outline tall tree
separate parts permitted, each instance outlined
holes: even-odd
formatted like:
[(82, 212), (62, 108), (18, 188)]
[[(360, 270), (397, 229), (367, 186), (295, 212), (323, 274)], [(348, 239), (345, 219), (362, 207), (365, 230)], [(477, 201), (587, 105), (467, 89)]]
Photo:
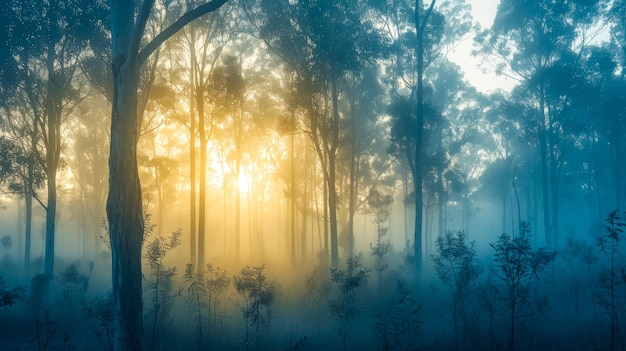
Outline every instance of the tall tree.
[(398, 139), (391, 142), (396, 144), (399, 157), (403, 159), (410, 169), (414, 192), (412, 200), (415, 207), (414, 248), (415, 268), (420, 272), (423, 259), (422, 244), (423, 240), (424, 176), (427, 171), (424, 153), (428, 145), (425, 130), (429, 116), (431, 120), (437, 112), (436, 106), (442, 107), (449, 102), (427, 101), (428, 82), (426, 72), (433, 62), (445, 56), (445, 47), (457, 40), (470, 30), (471, 22), (468, 18), (469, 9), (464, 1), (453, 2), (421, 1), (410, 2), (391, 0), (377, 2), (382, 24), (387, 22), (386, 31), (387, 35), (392, 42), (392, 50), (390, 70), (390, 83), (392, 90), (391, 110), (395, 110), (396, 117), (405, 116), (394, 120), (399, 123), (396, 127)]
[(326, 206), (330, 231), (330, 258), (331, 266), (336, 268), (339, 261), (338, 246), (338, 227), (337, 208), (338, 204), (337, 173), (337, 160), (341, 137), (341, 121), (343, 117), (340, 108), (341, 87), (348, 73), (359, 69), (361, 60), (379, 51), (380, 41), (372, 24), (362, 18), (358, 8), (352, 1), (303, 1), (295, 3), (288, 1), (261, 1), (263, 19), (255, 18), (262, 37), (271, 49), (284, 60), (296, 76), (295, 89), (297, 109), (304, 112), (308, 131), (322, 167), (327, 195)]
[[(572, 138), (561, 143), (561, 134), (566, 133), (562, 128), (563, 123), (559, 118), (572, 116), (569, 106), (571, 99), (571, 91), (564, 91), (565, 87), (581, 89), (571, 84), (579, 85), (577, 70), (572, 70), (571, 61), (577, 59), (580, 52), (589, 40), (584, 35), (597, 17), (603, 0), (587, 1), (587, 0), (563, 2), (539, 1), (531, 3), (521, 0), (504, 0), (500, 5), (491, 31), (482, 33), (478, 39), (483, 45), (483, 49), (486, 54), (501, 59), (496, 68), (497, 72), (509, 75), (523, 83), (523, 88), (530, 94), (528, 102), (533, 111), (531, 116), (539, 150), (543, 204), (543, 228), (546, 244), (549, 248), (558, 245), (558, 215), (560, 167), (563, 163), (563, 156), (568, 144), (572, 144)], [(571, 52), (575, 46), (578, 52)]]
[(33, 149), (35, 157), (45, 172), (47, 185), (46, 222), (44, 272), (48, 277), (52, 277), (54, 270), (55, 242), (55, 226), (57, 206), (57, 172), (59, 167), (62, 144), (61, 126), (76, 106), (84, 97), (81, 87), (85, 85), (85, 81), (77, 74), (82, 54), (87, 51), (90, 35), (99, 25), (98, 19), (103, 17), (104, 2), (98, 1), (75, 0), (63, 2), (56, 0), (43, 2), (27, 3), (19, 1), (11, 1), (7, 7), (9, 20), (9, 46), (12, 51), (13, 63), (8, 64), (16, 69), (16, 73), (12, 77), (18, 80), (30, 110), (28, 114), (32, 120), (32, 142), (38, 144)]
[(170, 37), (196, 18), (220, 8), (228, 0), (213, 0), (188, 11), (142, 47), (146, 26), (155, 1), (145, 0), (137, 3), (140, 11), (136, 12), (136, 1), (110, 0), (112, 62), (111, 65), (113, 81), (111, 138), (109, 165), (109, 194), (106, 206), (109, 228), (112, 257), (112, 273), (113, 295), (116, 317), (114, 346), (116, 350), (144, 350), (143, 328), (141, 251), (144, 233), (143, 228), (141, 189), (138, 176), (137, 157), (138, 128), (137, 95), (140, 74), (147, 59)]

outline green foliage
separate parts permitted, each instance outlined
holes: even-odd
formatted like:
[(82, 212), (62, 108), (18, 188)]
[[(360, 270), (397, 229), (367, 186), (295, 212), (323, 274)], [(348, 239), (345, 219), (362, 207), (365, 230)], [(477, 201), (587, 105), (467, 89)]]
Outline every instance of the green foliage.
[[(195, 310), (196, 333), (198, 348), (202, 348), (204, 334), (203, 321), (208, 319), (209, 341), (211, 340), (211, 336), (214, 334), (212, 330), (215, 326), (217, 317), (217, 309), (221, 301), (220, 296), (227, 290), (230, 280), (226, 275), (226, 271), (218, 267), (213, 267), (210, 263), (205, 271), (196, 271), (193, 264), (190, 263), (186, 265), (184, 276), (188, 300)], [(205, 319), (203, 312), (206, 308), (208, 314)]]
[[(520, 236), (513, 238), (505, 233), (500, 236), (495, 244), (490, 244), (494, 251), (494, 258), (491, 272), (504, 284), (504, 307), (508, 321), (508, 327), (510, 335), (509, 346), (512, 351), (515, 347), (515, 333), (517, 320), (522, 317), (521, 308), (527, 308), (534, 312), (529, 299), (532, 282), (556, 256), (556, 252), (547, 252), (543, 249), (533, 251), (530, 242), (530, 230), (527, 222), (522, 222)], [(537, 308), (542, 305), (536, 304)]]
[(376, 337), (382, 350), (409, 350), (415, 348), (415, 343), (421, 332), (421, 324), (423, 324), (419, 317), (421, 308), (404, 281), (399, 280), (395, 289), (385, 309), (379, 313), (375, 314), (375, 321)]
[(150, 313), (152, 317), (151, 326), (151, 345), (154, 349), (155, 345), (159, 326), (170, 322), (169, 313), (172, 307), (173, 299), (177, 294), (173, 292), (173, 278), (178, 270), (175, 266), (171, 267), (165, 265), (164, 261), (167, 255), (181, 243), (180, 239), (182, 232), (180, 229), (171, 233), (170, 237), (156, 237), (148, 241), (144, 248), (144, 257), (148, 264), (149, 270), (149, 274), (146, 279), (146, 284), (144, 292), (151, 299), (151, 308)]
[(94, 265), (93, 261), (88, 262), (88, 271), (86, 274), (80, 272), (78, 265), (76, 262), (70, 264), (59, 274), (57, 278), (63, 289), (63, 300), (67, 308), (72, 312), (76, 303), (83, 300), (87, 291)]
[[(452, 292), (452, 318), (455, 336), (455, 343), (457, 350), (462, 336), (464, 344), (468, 325), (466, 303), (471, 294), (471, 289), (479, 275), (481, 270), (475, 263), (477, 253), (474, 242), (467, 242), (466, 234), (462, 231), (456, 232), (448, 231), (443, 236), (439, 236), (436, 241), (436, 247), (437, 253), (432, 256), (435, 265), (435, 269), (438, 276), (442, 281)], [(460, 327), (462, 332), (459, 334)]]
[(462, 231), (455, 232), (449, 231), (442, 236), (439, 236), (436, 240), (436, 246), (437, 254), (432, 256), (438, 277), (448, 286), (455, 291), (455, 296), (462, 295), (477, 278), (480, 273), (480, 269), (475, 263), (476, 256), (477, 254), (474, 241), (468, 243), (466, 234)]
[(250, 345), (249, 334), (248, 328), (250, 324), (254, 327), (257, 351), (259, 347), (260, 327), (268, 325), (268, 320), (263, 312), (268, 312), (275, 299), (277, 288), (275, 281), (268, 281), (264, 272), (265, 266), (261, 265), (252, 267), (248, 266), (244, 267), (239, 273), (233, 277), (233, 282), (237, 292), (243, 299), (242, 311), (246, 324), (246, 351)]
[(0, 275), (0, 307), (2, 307), (6, 310), (11, 306), (19, 302), (23, 299), (24, 294), (26, 290), (25, 287), (20, 286), (12, 287), (14, 288), (9, 288), (4, 281), (4, 277)]
[(342, 342), (344, 351), (347, 345), (347, 341), (351, 334), (350, 327), (350, 322), (355, 318), (359, 316), (361, 312), (361, 307), (358, 295), (358, 291), (367, 282), (369, 275), (369, 270), (363, 266), (359, 257), (355, 256), (349, 256), (346, 261), (346, 268), (342, 270), (340, 269), (330, 269), (331, 279), (334, 290), (334, 295), (329, 302), (329, 306), (332, 314), (338, 322), (338, 328), (337, 330)]

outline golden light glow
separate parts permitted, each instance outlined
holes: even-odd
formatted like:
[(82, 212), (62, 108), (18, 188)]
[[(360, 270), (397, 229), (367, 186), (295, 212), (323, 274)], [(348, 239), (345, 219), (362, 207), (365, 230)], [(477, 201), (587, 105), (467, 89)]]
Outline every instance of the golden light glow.
[(250, 180), (246, 173), (242, 170), (239, 175), (239, 178), (237, 184), (238, 188), (241, 193), (247, 193), (249, 188)]

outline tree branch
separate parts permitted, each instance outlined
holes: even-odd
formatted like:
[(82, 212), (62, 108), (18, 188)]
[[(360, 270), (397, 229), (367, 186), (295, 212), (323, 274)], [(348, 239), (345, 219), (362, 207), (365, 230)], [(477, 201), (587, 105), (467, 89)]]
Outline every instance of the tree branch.
[[(139, 11), (134, 28), (133, 34), (129, 49), (129, 62), (134, 63), (139, 51), (139, 47), (141, 43), (150, 14), (151, 11), (156, 0), (144, 0)], [(138, 65), (136, 66), (140, 66), (144, 61), (137, 61)]]
[(206, 14), (214, 11), (218, 9), (229, 0), (213, 0), (187, 12), (172, 24), (160, 33), (142, 49), (138, 56), (137, 61), (138, 65), (141, 66), (151, 54), (167, 40), (189, 23), (198, 18)]

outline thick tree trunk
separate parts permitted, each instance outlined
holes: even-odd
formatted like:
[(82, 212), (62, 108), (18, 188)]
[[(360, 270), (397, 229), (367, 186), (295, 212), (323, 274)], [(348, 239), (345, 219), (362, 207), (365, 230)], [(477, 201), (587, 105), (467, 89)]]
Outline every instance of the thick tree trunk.
[(109, 161), (109, 194), (106, 207), (108, 220), (112, 258), (112, 280), (114, 307), (116, 316), (114, 328), (114, 350), (140, 351), (144, 350), (143, 324), (141, 253), (144, 231), (141, 191), (136, 157), (137, 153), (138, 131), (137, 90), (142, 63), (169, 38), (193, 20), (222, 6), (228, 0), (214, 0), (189, 11), (152, 39), (140, 52), (139, 50), (147, 22), (155, 0), (146, 0), (142, 1), (135, 19), (135, 2), (127, 0), (110, 0), (113, 87), (112, 108), (111, 139)]
[(138, 72), (132, 63), (124, 63), (123, 57), (117, 56), (114, 60), (113, 68), (114, 92), (112, 111), (111, 138), (109, 168), (109, 178), (110, 186), (107, 209), (112, 257), (112, 283), (116, 317), (115, 334), (115, 350), (144, 350), (141, 257), (144, 229), (140, 181), (139, 182), (136, 154), (138, 137), (137, 132), (137, 98)]

